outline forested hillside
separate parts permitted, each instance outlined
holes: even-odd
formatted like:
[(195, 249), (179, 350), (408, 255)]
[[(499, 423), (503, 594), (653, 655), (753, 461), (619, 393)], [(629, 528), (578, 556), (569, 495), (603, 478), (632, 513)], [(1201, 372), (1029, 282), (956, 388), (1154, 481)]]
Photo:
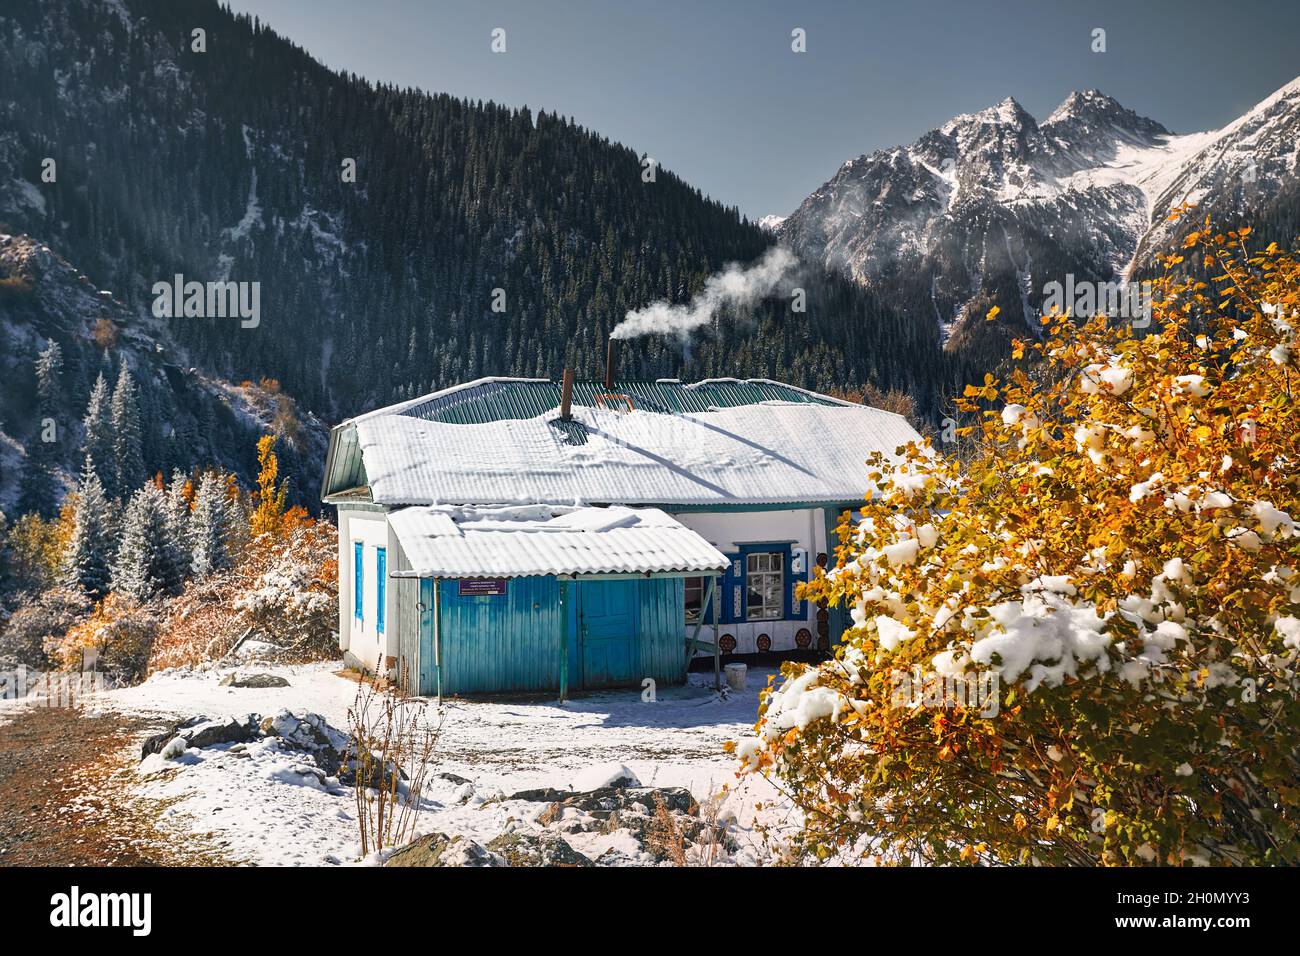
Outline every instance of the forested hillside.
[[(773, 238), (661, 168), (648, 183), (643, 157), (560, 116), (384, 86), (331, 71), (254, 19), (233, 16), (209, 0), (70, 0), (57, 4), (10, 0), (0, 15), (0, 153), (17, 176), (0, 187), (0, 221), (44, 239), (139, 313), (150, 308), (153, 283), (182, 273), (187, 280), (260, 282), (260, 324), (244, 329), (236, 319), (169, 318), (170, 333), (198, 367), (235, 380), (275, 377), (300, 403), (329, 419), (486, 374), (556, 376), (566, 362), (592, 376), (602, 363), (604, 336), (629, 310), (662, 298), (684, 300), (724, 263), (755, 259)], [(624, 350), (624, 372), (641, 376), (763, 375), (820, 388), (873, 385), (911, 391), (923, 412), (935, 412), (943, 384), (961, 375), (942, 354), (935, 326), (908, 321), (892, 304), (816, 267), (801, 274), (806, 313), (779, 299), (722, 319), (691, 342), (641, 338)], [(42, 178), (46, 158), (56, 160), (56, 181)]]
[(274, 380), (227, 382), (184, 364), (156, 322), (135, 316), (106, 290), (98, 290), (86, 274), (31, 237), (0, 234), (0, 512), (13, 517), (32, 511), (48, 517), (57, 514), (64, 494), (76, 484), (89, 454), (111, 497), (125, 498), (148, 477), (217, 466), (251, 485), (257, 473), (256, 442), (268, 432), (280, 440), (279, 455), (290, 478), (287, 492), (294, 503), (316, 508), (317, 476), (325, 460), (326, 428), (315, 416), (304, 414)]

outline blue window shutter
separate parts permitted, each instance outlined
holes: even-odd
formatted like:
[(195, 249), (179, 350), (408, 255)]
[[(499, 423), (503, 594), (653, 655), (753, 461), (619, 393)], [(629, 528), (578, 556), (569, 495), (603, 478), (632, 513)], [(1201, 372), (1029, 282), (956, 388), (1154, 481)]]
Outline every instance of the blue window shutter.
[(805, 620), (807, 616), (807, 602), (796, 599), (795, 595), (797, 587), (808, 580), (808, 564), (811, 558), (805, 554), (803, 571), (797, 573), (792, 570), (794, 557), (792, 548), (787, 548), (785, 558), (788, 581), (787, 592), (787, 619)]
[(363, 564), (364, 554), (363, 543), (355, 542), (353, 551), (354, 571), (354, 619), (360, 624), (364, 619), (363, 610), (364, 584)]
[(383, 634), (385, 630), (386, 600), (386, 548), (376, 548), (376, 576), (377, 590), (376, 621), (377, 633)]
[(728, 567), (723, 576), (720, 610), (720, 622), (724, 624), (740, 623), (744, 621), (745, 603), (745, 566), (743, 553), (726, 554), (729, 562)]

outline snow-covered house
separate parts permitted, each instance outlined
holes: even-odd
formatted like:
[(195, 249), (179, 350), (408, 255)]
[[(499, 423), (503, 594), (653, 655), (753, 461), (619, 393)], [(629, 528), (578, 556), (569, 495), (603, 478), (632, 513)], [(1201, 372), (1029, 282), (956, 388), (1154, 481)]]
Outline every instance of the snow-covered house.
[(843, 629), (839, 613), (798, 601), (794, 588), (833, 553), (833, 530), (842, 511), (860, 503), (868, 483), (865, 459), (875, 451), (888, 453), (920, 436), (898, 415), (766, 380), (574, 382), (568, 372), (562, 381), (489, 377), (352, 418), (333, 428), (321, 497), (339, 510), (339, 646), (370, 670), (394, 673), (411, 692), (431, 694), (534, 691), (682, 681), (692, 654), (728, 655), (832, 646)]

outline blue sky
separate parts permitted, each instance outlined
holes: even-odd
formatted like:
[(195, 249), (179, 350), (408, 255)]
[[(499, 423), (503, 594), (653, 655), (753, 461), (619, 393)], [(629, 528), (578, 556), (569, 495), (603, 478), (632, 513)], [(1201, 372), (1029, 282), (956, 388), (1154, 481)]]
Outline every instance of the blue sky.
[[(891, 0), (711, 0), (652, 2), (577, 0), (229, 0), (233, 10), (256, 14), (327, 64), (382, 81), (558, 112), (651, 156), (712, 196), (752, 217), (788, 213), (846, 160), (873, 149), (909, 142), (958, 113), (975, 111), (1012, 95), (1040, 121), (1074, 89), (1097, 88), (1179, 133), (1220, 126), (1300, 74), (1300, 1), (1111, 0)], [(490, 51), (491, 30), (506, 29), (506, 54)], [(806, 30), (807, 53), (791, 52), (791, 30)], [(1106, 29), (1106, 53), (1090, 51), (1094, 28)]]

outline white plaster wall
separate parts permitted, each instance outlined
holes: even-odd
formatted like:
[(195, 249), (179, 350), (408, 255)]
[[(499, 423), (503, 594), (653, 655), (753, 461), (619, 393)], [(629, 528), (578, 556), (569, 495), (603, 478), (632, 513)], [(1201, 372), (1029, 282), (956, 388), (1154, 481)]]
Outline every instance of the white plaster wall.
[[(387, 548), (388, 569), (391, 576), (396, 556), (391, 534), (385, 513), (341, 512), (339, 533), (340, 543), (340, 646), (357, 656), (370, 671), (381, 671), (384, 658), (395, 656), (397, 641), (396, 603), (394, 586), (390, 576), (386, 592), (385, 634), (381, 636), (377, 630), (377, 611), (378, 589), (376, 570), (376, 548)], [(353, 583), (355, 579), (354, 544), (363, 543), (363, 620), (359, 626), (354, 616)]]
[(338, 531), (337, 543), (338, 593), (339, 597), (337, 633), (340, 651), (347, 651), (350, 647), (350, 610), (352, 606), (352, 592), (353, 582), (351, 564), (351, 546), (349, 540), (350, 512), (340, 508), (337, 513)]
[[(792, 510), (715, 513), (688, 512), (673, 515), (679, 522), (695, 531), (724, 553), (734, 553), (744, 544), (785, 543), (807, 550), (810, 569), (815, 564), (818, 553), (826, 551), (824, 509)], [(758, 654), (758, 638), (765, 633), (771, 640), (771, 651), (797, 649), (796, 635), (801, 627), (809, 629), (812, 646), (816, 644), (816, 607), (809, 602), (806, 618), (801, 620), (752, 622), (720, 625), (718, 635), (731, 634), (737, 641), (735, 654)], [(715, 634), (707, 621), (700, 633), (701, 640), (713, 642)], [(689, 637), (695, 625), (684, 625), (684, 633)]]

